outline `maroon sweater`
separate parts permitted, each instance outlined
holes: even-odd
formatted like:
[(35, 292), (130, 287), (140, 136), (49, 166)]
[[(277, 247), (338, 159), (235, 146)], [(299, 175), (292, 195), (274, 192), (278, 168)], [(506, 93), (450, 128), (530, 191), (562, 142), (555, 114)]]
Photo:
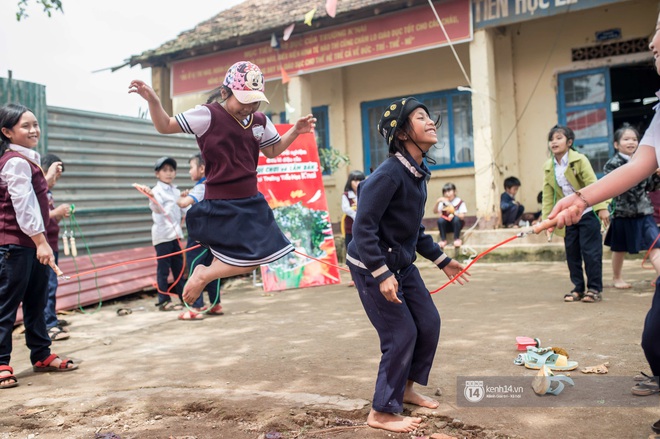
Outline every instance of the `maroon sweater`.
[(211, 113), (211, 122), (210, 127), (205, 134), (196, 139), (205, 162), (206, 186), (205, 199), (234, 199), (251, 197), (257, 194), (257, 167), (260, 148), (260, 142), (264, 134), (267, 119), (263, 113), (256, 112), (250, 118), (250, 123), (245, 127), (231, 115), (219, 103), (205, 104)]
[[(5, 245), (14, 244), (26, 247), (36, 248), (34, 242), (21, 230), (17, 221), (14, 207), (11, 200), (6, 182), (0, 181), (0, 245)], [(26, 159), (21, 154), (8, 150), (0, 157), (0, 169), (4, 167), (7, 161), (12, 158), (17, 157), (24, 159), (28, 162), (31, 170), (33, 189), (37, 197), (45, 227), (48, 227), (49, 221), (49, 211), (47, 195), (48, 186), (41, 168), (37, 165)]]

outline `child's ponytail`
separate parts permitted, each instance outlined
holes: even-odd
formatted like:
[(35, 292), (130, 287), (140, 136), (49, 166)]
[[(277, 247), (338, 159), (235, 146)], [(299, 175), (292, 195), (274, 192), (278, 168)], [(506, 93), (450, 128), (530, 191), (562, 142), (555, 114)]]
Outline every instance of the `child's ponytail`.
[[(232, 95), (232, 91), (228, 86), (222, 85), (215, 89), (211, 91), (211, 92), (207, 100), (206, 105), (212, 103), (218, 100), (218, 96), (221, 98), (219, 102), (223, 102), (227, 99)], [(224, 97), (222, 93), (223, 89), (226, 92)]]

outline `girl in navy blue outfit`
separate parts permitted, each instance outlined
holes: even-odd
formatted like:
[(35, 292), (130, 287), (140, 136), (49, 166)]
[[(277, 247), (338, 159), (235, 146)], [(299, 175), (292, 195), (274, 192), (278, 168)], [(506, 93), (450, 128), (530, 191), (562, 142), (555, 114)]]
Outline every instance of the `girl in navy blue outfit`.
[(0, 390), (18, 386), (18, 381), (9, 365), (12, 348), (12, 332), (18, 308), (22, 301), (26, 343), (30, 351), (30, 358), (35, 372), (70, 371), (78, 367), (70, 360), (60, 358), (50, 351), (51, 340), (47, 332), (44, 311), (46, 304), (50, 264), (54, 266), (54, 254), (47, 241), (46, 228), (49, 220), (48, 185), (40, 165), (40, 155), (35, 151), (40, 135), (40, 129), (36, 118), (32, 112), (22, 105), (12, 104), (0, 108)]
[[(371, 411), (367, 420), (369, 426), (396, 432), (411, 432), (420, 426), (421, 418), (400, 416), (404, 402), (430, 408), (437, 408), (439, 403), (416, 392), (413, 388), (414, 382), (426, 386), (439, 340), (440, 316), (414, 262), (417, 253), (432, 261), (450, 278), (456, 276), (463, 268), (458, 262), (449, 258), (426, 232), (422, 222), (427, 194), (426, 180), (431, 175), (423, 160), (427, 152), (437, 141), (436, 124), (429, 116), (428, 109), (413, 97), (392, 102), (382, 116), (377, 128), (388, 143), (390, 156), (358, 187), (360, 204), (353, 226), (353, 239), (348, 248), (347, 261), (367, 315), (378, 332), (382, 354)], [(461, 286), (468, 279), (463, 275), (456, 279)]]
[[(274, 158), (288, 148), (298, 135), (313, 131), (316, 119), (310, 114), (299, 119), (293, 127), (280, 137), (273, 124), (265, 114), (257, 111), (262, 101), (268, 103), (264, 90), (264, 77), (258, 66), (246, 61), (241, 61), (234, 64), (226, 74), (222, 85), (210, 97), (206, 104), (171, 117), (166, 113), (153, 89), (140, 80), (131, 81), (128, 93), (137, 93), (147, 101), (152, 121), (157, 131), (164, 134), (183, 133), (194, 134), (206, 165), (206, 187), (204, 200), (192, 206), (186, 217), (186, 221), (189, 237), (207, 247), (215, 257), (210, 266), (198, 265), (184, 286), (183, 298), (188, 303), (194, 303), (208, 282), (251, 272), (260, 265), (272, 262), (293, 251), (293, 246), (275, 223), (274, 216), (264, 197), (257, 190), (257, 165), (260, 152), (269, 158)], [(222, 102), (215, 102), (219, 96)]]

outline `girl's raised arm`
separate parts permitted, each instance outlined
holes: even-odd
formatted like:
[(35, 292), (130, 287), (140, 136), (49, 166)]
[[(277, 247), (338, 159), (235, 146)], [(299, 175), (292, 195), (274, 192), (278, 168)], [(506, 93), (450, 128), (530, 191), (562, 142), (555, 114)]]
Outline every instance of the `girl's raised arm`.
[(298, 136), (299, 134), (303, 134), (313, 132), (316, 122), (316, 118), (311, 114), (310, 114), (299, 119), (293, 127), (281, 136), (280, 142), (268, 147), (261, 149), (261, 151), (267, 158), (274, 158), (280, 154), (289, 147)]
[(136, 93), (148, 102), (150, 115), (153, 125), (159, 133), (166, 134), (182, 133), (183, 131), (174, 117), (169, 116), (164, 109), (159, 98), (153, 89), (144, 82), (140, 80), (133, 80), (129, 86), (129, 93)]

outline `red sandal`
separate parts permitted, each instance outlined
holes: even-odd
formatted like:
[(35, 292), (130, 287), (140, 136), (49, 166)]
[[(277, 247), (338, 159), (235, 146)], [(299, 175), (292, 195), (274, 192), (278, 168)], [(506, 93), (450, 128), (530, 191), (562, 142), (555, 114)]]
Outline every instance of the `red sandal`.
[[(79, 367), (73, 363), (73, 360), (65, 358), (61, 360), (60, 366), (53, 366), (49, 365), (56, 359), (61, 357), (55, 354), (52, 354), (44, 360), (36, 362), (33, 366), (33, 372), (64, 372), (73, 371)], [(73, 367), (69, 367), (70, 364)]]
[(208, 312), (209, 315), (224, 315), (223, 309), (221, 305), (219, 304), (217, 304), (211, 308)]
[(8, 380), (13, 380), (10, 384), (0, 385), (0, 389), (12, 388), (18, 386), (19, 384), (17, 379), (13, 373), (13, 368), (8, 365), (0, 365), (0, 372), (4, 371), (8, 371), (10, 374), (0, 375), (0, 382)]

